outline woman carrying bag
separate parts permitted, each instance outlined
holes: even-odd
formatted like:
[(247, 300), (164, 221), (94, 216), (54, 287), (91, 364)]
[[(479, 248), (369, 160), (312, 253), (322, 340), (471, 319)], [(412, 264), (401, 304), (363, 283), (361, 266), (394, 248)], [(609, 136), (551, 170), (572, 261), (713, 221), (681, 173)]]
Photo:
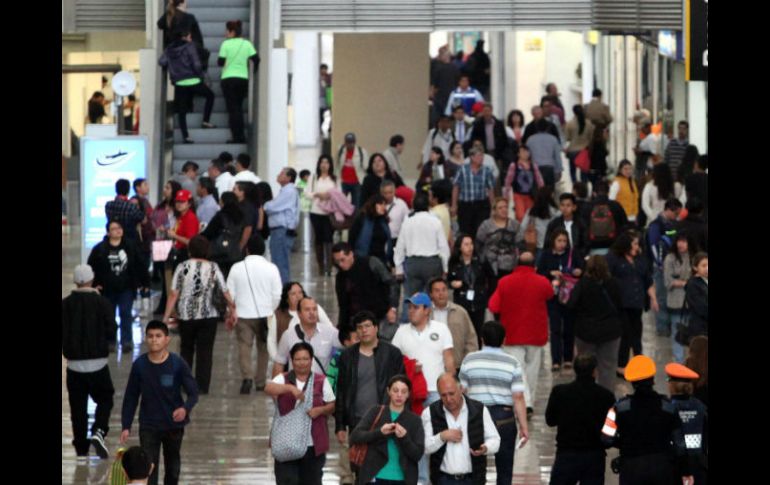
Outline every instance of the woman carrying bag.
[(314, 355), (313, 347), (305, 342), (298, 342), (290, 349), (293, 370), (278, 375), (265, 386), (265, 393), (270, 396), (276, 398), (276, 407), (270, 441), (275, 463), (276, 483), (283, 485), (321, 485), (324, 465), (329, 444), (327, 417), (335, 411), (335, 397), (330, 384), (323, 374), (315, 374), (311, 372)]
[(405, 375), (396, 375), (390, 379), (387, 388), (390, 404), (372, 406), (350, 435), (351, 452), (351, 463), (354, 463), (354, 455), (363, 456), (357, 475), (357, 484), (361, 485), (373, 482), (394, 485), (399, 484), (412, 485), (418, 482), (418, 463), (424, 452), (424, 433), (420, 417), (410, 411), (407, 406), (411, 391), (411, 383)]

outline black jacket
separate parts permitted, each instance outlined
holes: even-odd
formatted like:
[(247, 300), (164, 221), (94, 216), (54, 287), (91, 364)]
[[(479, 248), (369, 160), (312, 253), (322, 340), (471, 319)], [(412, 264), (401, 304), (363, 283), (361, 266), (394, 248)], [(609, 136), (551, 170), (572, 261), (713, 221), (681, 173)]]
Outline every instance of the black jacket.
[(611, 251), (606, 256), (606, 260), (611, 274), (618, 282), (621, 288), (622, 308), (641, 310), (646, 309), (648, 302), (647, 290), (653, 285), (651, 267), (644, 256), (637, 256), (632, 264), (627, 261), (625, 257), (618, 256)]
[(693, 277), (688, 280), (685, 289), (685, 298), (689, 313), (689, 336), (694, 337), (700, 335), (708, 335), (708, 285), (701, 277)]
[[(586, 227), (578, 216), (574, 213), (573, 218), (573, 223), (571, 227), (571, 231), (572, 246), (581, 254), (587, 254), (589, 249), (588, 242), (588, 232)], [(548, 224), (546, 232), (544, 249), (550, 248), (550, 238), (553, 231), (559, 228), (566, 229), (564, 220), (564, 216), (558, 216)]]
[(106, 235), (103, 241), (94, 246), (88, 258), (88, 263), (93, 269), (95, 275), (93, 287), (101, 286), (105, 292), (116, 293), (128, 290), (135, 290), (140, 287), (150, 287), (148, 264), (137, 243), (124, 237), (116, 249), (123, 249), (127, 258), (124, 269), (118, 274), (113, 269), (109, 257), (111, 248), (109, 239)]
[(593, 278), (583, 277), (578, 282), (573, 290), (567, 305), (573, 313), (575, 320), (575, 336), (588, 343), (603, 343), (619, 338), (622, 332), (622, 321), (620, 311), (622, 304), (620, 288), (616, 280), (612, 278), (603, 284)]
[(62, 300), (62, 350), (64, 357), (70, 360), (87, 360), (107, 357), (109, 353), (108, 346), (108, 340), (114, 340), (116, 328), (115, 313), (111, 303), (96, 291), (88, 290), (75, 290), (67, 297)]
[[(487, 275), (478, 257), (474, 256), (471, 261), (469, 271), (466, 272), (465, 264), (462, 260), (450, 265), (447, 281), (451, 284), (453, 281), (458, 280), (462, 282), (462, 286), (458, 289), (454, 289), (454, 296), (453, 301), (459, 304), (470, 311), (486, 306), (488, 299), (488, 282)], [(467, 299), (467, 292), (470, 288), (474, 291), (474, 298), (470, 303)], [(471, 280), (473, 283), (471, 288)]]
[(178, 10), (175, 14), (172, 20), (170, 29), (167, 23), (167, 13), (163, 14), (157, 23), (158, 28), (163, 31), (163, 47), (164, 49), (181, 34), (186, 33), (190, 33), (192, 37), (192, 41), (198, 45), (203, 46), (203, 37), (197, 20), (194, 15), (189, 13)]
[[(560, 255), (554, 253), (550, 248), (542, 252), (537, 267), (537, 273), (549, 279), (549, 281), (554, 279), (550, 272), (558, 270), (565, 274), (572, 275), (575, 269), (583, 270), (585, 264), (582, 254), (579, 250), (573, 249), (569, 249)], [(570, 266), (570, 251), (572, 251), (572, 260)]]
[(380, 410), (379, 406), (372, 407), (362, 419), (350, 436), (350, 444), (368, 443), (368, 450), (365, 460), (358, 473), (356, 484), (368, 484), (388, 461), (388, 440), (391, 436), (399, 449), (399, 462), (404, 475), (404, 482), (408, 485), (416, 484), (418, 479), (418, 463), (424, 452), (424, 433), (421, 418), (406, 408), (394, 421), (404, 427), (407, 433), (403, 438), (398, 438), (394, 435), (390, 436), (383, 435), (380, 429), (384, 425), (392, 422), (389, 408), (386, 404), (382, 414), (371, 432), (370, 429)]
[(175, 40), (164, 51), (158, 62), (160, 66), (168, 68), (170, 80), (176, 85), (177, 82), (193, 78), (199, 78), (203, 76), (203, 65), (199, 56), (196, 46), (193, 42), (189, 42), (182, 40)]
[[(353, 412), (358, 388), (357, 381), (360, 344), (356, 344), (342, 351), (338, 360), (338, 373), (335, 415), (335, 432), (343, 431), (348, 427), (355, 427)], [(383, 404), (388, 403), (388, 397), (386, 391), (388, 381), (395, 375), (405, 373), (402, 354), (400, 350), (387, 342), (380, 341), (374, 351), (374, 361), (378, 392), (377, 401)]]
[[(495, 117), (494, 119), (493, 134), (495, 147), (494, 156), (495, 160), (501, 160), (506, 157), (507, 152), (506, 147), (507, 147), (508, 139), (503, 122)], [(479, 116), (473, 124), (471, 134), (470, 143), (477, 139), (481, 140), (486, 148), (487, 140), (485, 122), (483, 117)]]
[(688, 214), (688, 216), (683, 220), (679, 222), (678, 232), (687, 234), (693, 238), (698, 245), (699, 249), (697, 250), (708, 252), (708, 226), (703, 216), (692, 214)]
[(592, 202), (587, 204), (581, 212), (580, 216), (584, 223), (586, 231), (586, 236), (590, 249), (608, 248), (614, 243), (614, 239), (607, 242), (592, 242), (590, 239), (590, 224), (591, 214), (594, 208), (598, 205), (607, 204), (615, 222), (616, 230), (616, 237), (623, 232), (624, 228), (630, 224), (624, 209), (617, 201), (611, 200), (605, 195), (600, 196), (596, 196)]
[(350, 320), (358, 311), (367, 310), (373, 312), (378, 319), (384, 318), (390, 308), (399, 308), (400, 286), (392, 274), (377, 257), (356, 257), (353, 266), (347, 271), (339, 271), (336, 276), (335, 284), (339, 310), (338, 326), (341, 327), (350, 325)]
[(601, 430), (608, 411), (614, 405), (615, 397), (611, 392), (599, 385), (590, 377), (578, 377), (571, 383), (558, 385), (553, 388), (550, 395), (545, 413), (546, 422), (550, 427), (558, 426), (556, 438), (558, 451), (581, 451), (604, 450), (604, 445), (601, 440)]
[[(524, 132), (522, 136), (521, 143), (525, 145), (529, 137), (533, 135), (537, 134), (537, 130), (536, 125), (537, 120), (533, 120), (533, 121), (526, 125)], [(550, 121), (546, 120), (548, 127), (546, 133), (552, 134), (554, 136), (561, 142), (561, 139), (557, 127)]]

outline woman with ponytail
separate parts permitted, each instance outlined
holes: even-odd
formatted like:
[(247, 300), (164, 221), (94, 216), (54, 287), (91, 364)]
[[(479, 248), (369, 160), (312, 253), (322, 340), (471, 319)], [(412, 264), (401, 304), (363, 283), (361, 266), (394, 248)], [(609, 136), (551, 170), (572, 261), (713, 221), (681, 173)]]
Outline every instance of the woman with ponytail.
[[(593, 138), (594, 126), (591, 121), (586, 118), (582, 105), (574, 105), (573, 108), (574, 117), (566, 124), (565, 133), (565, 137), (568, 145), (565, 150), (569, 160), (571, 177), (573, 182), (577, 181), (576, 176), (576, 168), (575, 161), (579, 152), (589, 147)], [(581, 180), (588, 175), (586, 174), (581, 174)]]

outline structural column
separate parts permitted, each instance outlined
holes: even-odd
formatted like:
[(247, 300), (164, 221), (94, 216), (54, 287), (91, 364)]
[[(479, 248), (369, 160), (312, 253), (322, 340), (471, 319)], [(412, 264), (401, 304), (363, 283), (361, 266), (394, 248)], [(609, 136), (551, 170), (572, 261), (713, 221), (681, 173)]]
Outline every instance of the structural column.
[(294, 140), (295, 146), (300, 147), (316, 146), (320, 132), (319, 109), (319, 36), (317, 32), (298, 31), (293, 34), (292, 63), (292, 97)]

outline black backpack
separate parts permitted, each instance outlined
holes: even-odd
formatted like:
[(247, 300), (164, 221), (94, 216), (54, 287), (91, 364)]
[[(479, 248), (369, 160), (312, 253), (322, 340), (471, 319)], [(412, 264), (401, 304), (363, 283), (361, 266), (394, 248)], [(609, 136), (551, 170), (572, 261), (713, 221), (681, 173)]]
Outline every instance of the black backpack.
[(589, 240), (592, 242), (609, 242), (614, 240), (617, 235), (617, 229), (614, 217), (608, 203), (602, 204), (597, 204), (592, 208), (589, 223)]
[(500, 228), (493, 232), (484, 243), (483, 256), (484, 261), (489, 264), (495, 275), (511, 273), (515, 268), (518, 261), (519, 253), (515, 238), (515, 232), (505, 228)]
[(235, 224), (226, 217), (222, 217), (222, 229), (219, 235), (216, 237), (211, 246), (210, 253), (211, 260), (219, 262), (235, 262), (242, 259), (242, 252), (240, 248), (240, 242), (242, 230), (242, 226)]

